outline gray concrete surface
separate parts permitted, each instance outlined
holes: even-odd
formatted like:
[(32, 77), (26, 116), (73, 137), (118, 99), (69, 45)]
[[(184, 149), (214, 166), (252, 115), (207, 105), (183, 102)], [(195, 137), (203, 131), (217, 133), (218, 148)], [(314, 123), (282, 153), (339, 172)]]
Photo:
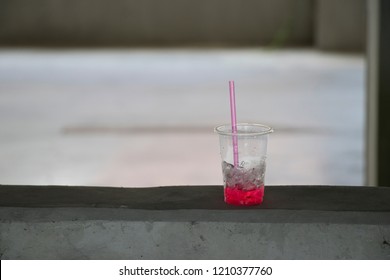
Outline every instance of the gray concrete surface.
[(0, 184), (128, 186), (201, 185), (218, 185), (222, 180), (219, 158), (218, 138), (213, 132), (213, 126), (229, 122), (228, 79), (236, 80), (237, 120), (264, 123), (275, 127), (275, 133), (270, 136), (266, 183), (270, 185), (300, 185), (311, 184), (334, 185), (362, 185), (364, 174), (364, 90), (365, 65), (363, 56), (334, 54), (302, 49), (277, 51), (253, 48), (249, 49), (116, 49), (96, 50), (0, 49)]
[(390, 189), (385, 187), (371, 188), (308, 186), (274, 186), (266, 188), (264, 204), (256, 207), (235, 207), (224, 204), (222, 200), (222, 186), (205, 186), (132, 189), (126, 188), (78, 188), (72, 187), (0, 186), (0, 259), (7, 259), (390, 259), (390, 234), (389, 203)]

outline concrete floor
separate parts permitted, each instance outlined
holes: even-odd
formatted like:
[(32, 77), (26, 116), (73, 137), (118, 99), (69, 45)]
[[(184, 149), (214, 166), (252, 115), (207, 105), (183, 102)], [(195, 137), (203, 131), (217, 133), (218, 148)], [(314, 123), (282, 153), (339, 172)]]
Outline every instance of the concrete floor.
[(36, 184), (118, 186), (200, 185), (221, 184), (218, 138), (213, 132), (213, 127), (230, 121), (228, 90), (228, 80), (235, 79), (238, 121), (260, 122), (273, 126), (276, 132), (270, 136), (266, 184), (280, 184), (364, 185), (364, 154), (365, 64), (363, 56), (323, 53), (313, 50), (217, 49), (162, 49), (68, 50), (0, 49), (0, 184)]

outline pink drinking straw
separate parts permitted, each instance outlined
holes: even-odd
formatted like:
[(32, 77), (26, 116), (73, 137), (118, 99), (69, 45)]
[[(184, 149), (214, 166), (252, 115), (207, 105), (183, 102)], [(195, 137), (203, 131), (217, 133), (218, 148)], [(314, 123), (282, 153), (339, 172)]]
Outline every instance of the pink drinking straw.
[(230, 100), (231, 118), (232, 131), (233, 135), (232, 137), (233, 139), (233, 148), (234, 166), (238, 168), (238, 148), (237, 129), (236, 111), (235, 98), (235, 92), (234, 81), (229, 81)]

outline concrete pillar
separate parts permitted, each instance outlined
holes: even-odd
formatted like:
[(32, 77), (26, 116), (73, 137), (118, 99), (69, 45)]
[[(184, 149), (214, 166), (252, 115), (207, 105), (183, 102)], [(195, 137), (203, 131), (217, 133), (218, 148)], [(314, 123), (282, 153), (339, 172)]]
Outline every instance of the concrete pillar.
[(389, 109), (390, 99), (390, 80), (388, 76), (390, 72), (390, 2), (383, 0), (372, 0), (368, 2), (368, 28), (369, 32), (368, 43), (367, 99), (367, 142), (366, 150), (367, 154), (367, 185), (390, 186), (390, 174), (389, 170), (390, 166), (390, 113)]

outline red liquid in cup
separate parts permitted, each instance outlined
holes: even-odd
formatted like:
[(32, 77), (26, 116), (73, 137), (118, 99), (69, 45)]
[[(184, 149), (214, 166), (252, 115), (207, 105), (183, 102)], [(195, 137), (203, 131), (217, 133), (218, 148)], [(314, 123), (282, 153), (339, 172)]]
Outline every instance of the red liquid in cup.
[(225, 186), (224, 191), (225, 202), (229, 204), (236, 205), (243, 205), (248, 206), (253, 205), (257, 205), (262, 203), (264, 194), (264, 185), (259, 186), (246, 191), (241, 185), (237, 184), (233, 186)]

